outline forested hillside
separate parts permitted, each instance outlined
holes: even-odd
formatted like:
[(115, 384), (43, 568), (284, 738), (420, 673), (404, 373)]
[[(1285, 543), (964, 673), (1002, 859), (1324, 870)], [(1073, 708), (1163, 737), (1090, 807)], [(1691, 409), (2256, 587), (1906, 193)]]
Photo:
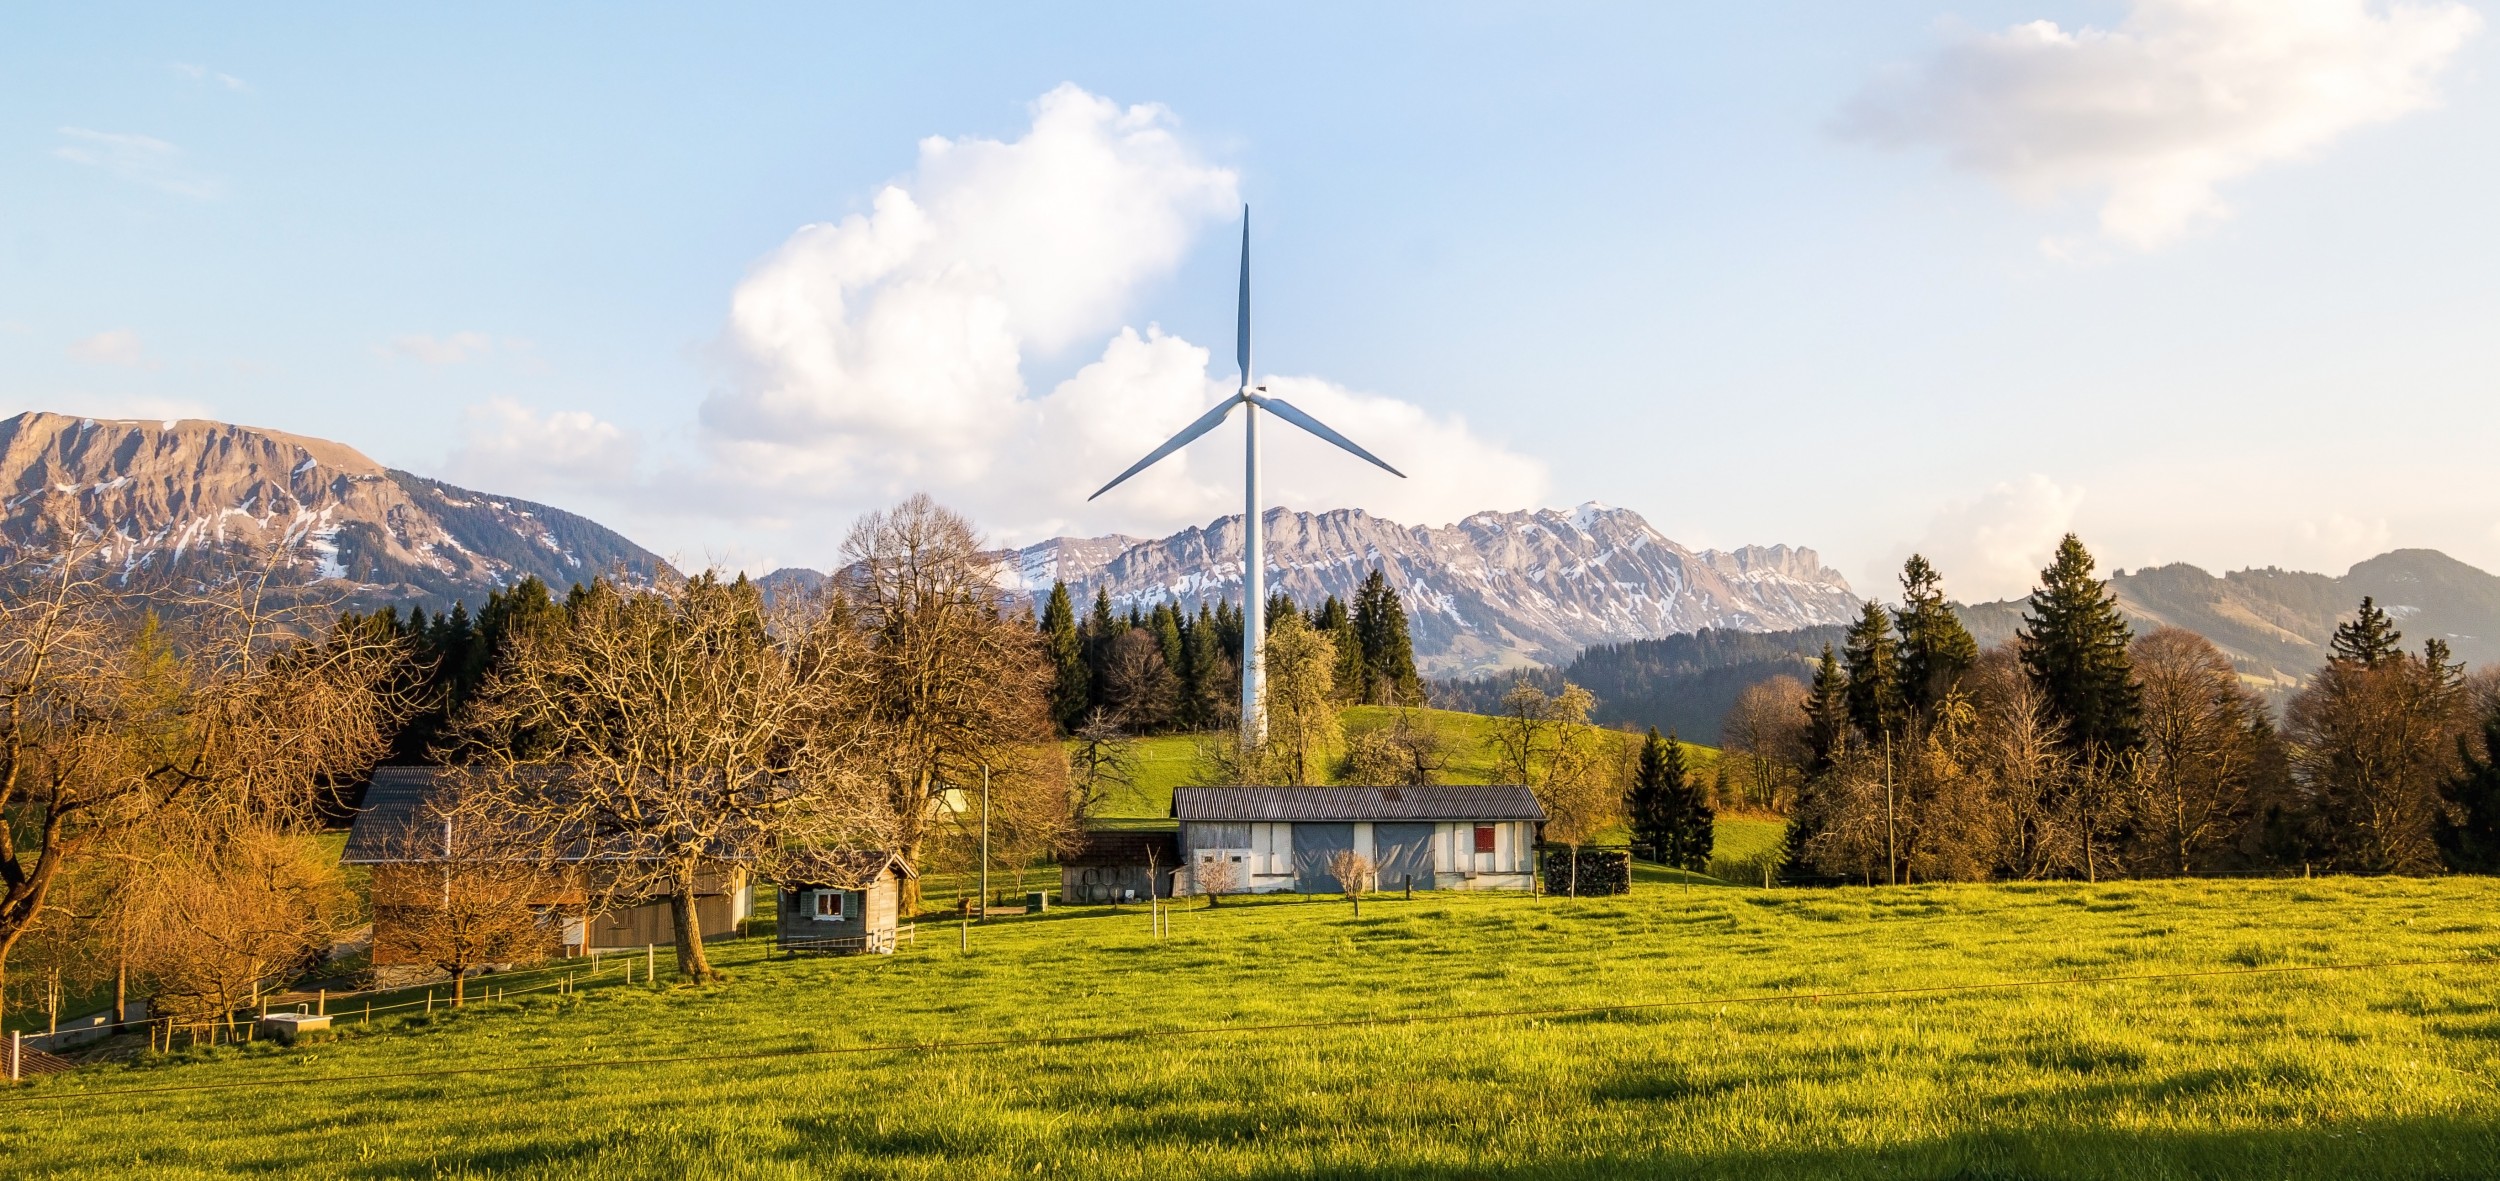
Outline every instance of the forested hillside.
[(1498, 713), (1502, 695), (1522, 678), (1552, 694), (1566, 682), (1584, 687), (1597, 696), (1594, 719), (1607, 726), (1654, 727), (1706, 745), (1719, 743), (1721, 722), (1744, 688), (1782, 674), (1808, 679), (1824, 644), (1838, 644), (1846, 629), (1836, 625), (1767, 633), (1712, 629), (1660, 639), (1590, 647), (1567, 666), (1434, 683), (1431, 694), (1436, 707), (1479, 713)]

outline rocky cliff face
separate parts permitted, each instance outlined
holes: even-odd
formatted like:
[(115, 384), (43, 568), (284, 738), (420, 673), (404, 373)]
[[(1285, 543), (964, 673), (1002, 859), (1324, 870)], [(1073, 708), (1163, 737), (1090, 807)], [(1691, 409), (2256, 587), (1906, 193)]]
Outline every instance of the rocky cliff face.
[(101, 535), (101, 560), (120, 579), (185, 588), (270, 563), (285, 583), (330, 585), (360, 599), (481, 600), (487, 591), (535, 574), (558, 591), (615, 567), (647, 575), (661, 566), (659, 558), (590, 520), (543, 505), (470, 491), (387, 468), (342, 444), (220, 422), (101, 420), (29, 412), (0, 423), (0, 536), (26, 543), (64, 523)]
[[(1847, 621), (1860, 603), (1839, 573), (1821, 567), (1813, 551), (1782, 546), (1696, 552), (1663, 537), (1635, 512), (1591, 504), (1569, 511), (1481, 513), (1444, 528), (1405, 526), (1350, 509), (1317, 514), (1271, 510), (1267, 515), (1269, 584), (1310, 605), (1332, 594), (1347, 601), (1374, 567), (1381, 569), (1405, 602), (1419, 663), (1429, 676), (1461, 674), (1529, 663), (1566, 663), (1587, 645), (1664, 636), (1707, 628), (1771, 631)], [(1241, 595), (1241, 518), (1234, 516), (1150, 542), (1125, 538), (1057, 539), (1018, 551), (1007, 564), (1006, 576), (1023, 596), (1046, 596), (1053, 578), (1066, 580), (1080, 605), (1104, 588), (1121, 610), (1175, 600), (1186, 608)]]

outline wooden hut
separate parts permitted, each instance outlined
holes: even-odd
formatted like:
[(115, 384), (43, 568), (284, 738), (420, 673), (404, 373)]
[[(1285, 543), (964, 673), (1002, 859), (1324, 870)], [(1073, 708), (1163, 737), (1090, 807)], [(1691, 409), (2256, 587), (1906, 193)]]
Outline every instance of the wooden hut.
[(918, 876), (903, 858), (885, 853), (827, 852), (806, 856), (780, 870), (775, 946), (785, 952), (827, 954), (892, 954), (900, 940), (911, 936), (914, 926), (898, 921), (902, 883)]

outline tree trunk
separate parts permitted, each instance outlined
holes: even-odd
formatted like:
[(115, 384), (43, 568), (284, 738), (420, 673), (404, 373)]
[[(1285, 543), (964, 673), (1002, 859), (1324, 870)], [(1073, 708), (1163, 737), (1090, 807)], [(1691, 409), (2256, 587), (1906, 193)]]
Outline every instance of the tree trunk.
[(693, 883), (689, 878), (680, 880), (669, 899), (675, 935), (675, 950), (681, 974), (689, 981), (707, 983), (716, 978), (705, 957)]
[(451, 1004), (454, 1009), (464, 1008), (465, 1003), (465, 968), (456, 967), (452, 971), (453, 994)]
[(117, 952), (117, 971), (115, 985), (114, 1010), (114, 1019), (117, 1030), (128, 1023), (128, 970), (126, 950)]

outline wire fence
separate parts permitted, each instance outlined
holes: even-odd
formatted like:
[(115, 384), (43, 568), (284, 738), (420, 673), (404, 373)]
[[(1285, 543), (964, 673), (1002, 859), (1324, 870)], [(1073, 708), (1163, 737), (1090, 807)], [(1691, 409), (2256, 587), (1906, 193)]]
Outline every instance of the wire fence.
[(739, 1052), (557, 1061), (209, 1083), (0, 1095), (0, 1107), (62, 1099), (96, 1102), (128, 1097), (359, 1083), (374, 1083), (537, 1072), (551, 1074), (665, 1065), (729, 1063), (890, 1054), (926, 1055), (935, 1053), (1240, 1036), (1355, 1028), (1390, 1028), (1494, 1021), (1547, 1020), (1713, 1007), (1881, 1000), (2023, 990), (2079, 989), (2138, 983), (2500, 965), (2500, 957), (2473, 956), (2456, 958), (2308, 965), (2283, 965), (2094, 976), (2079, 975), (1968, 983), (1811, 991), (1773, 992), (1593, 1005), (1360, 1016), (1258, 1024), (1126, 1029), (1070, 1034), (880, 1043), (832, 1047), (795, 1047)]

